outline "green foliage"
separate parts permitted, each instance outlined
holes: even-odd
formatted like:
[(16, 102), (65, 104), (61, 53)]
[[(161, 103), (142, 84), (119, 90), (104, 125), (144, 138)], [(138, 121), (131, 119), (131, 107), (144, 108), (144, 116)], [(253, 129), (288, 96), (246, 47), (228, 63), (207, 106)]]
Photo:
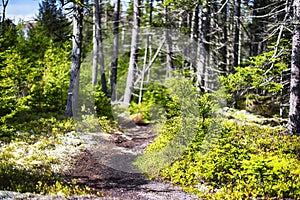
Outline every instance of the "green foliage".
[(226, 92), (232, 97), (231, 101), (236, 101), (241, 98), (245, 97), (249, 94), (253, 94), (260, 95), (257, 91), (265, 91), (269, 96), (278, 94), (278, 93), (283, 87), (280, 83), (280, 78), (283, 71), (287, 69), (287, 65), (284, 59), (287, 55), (284, 54), (280, 57), (273, 58), (274, 50), (249, 58), (247, 66), (240, 66), (235, 68), (235, 73), (231, 74), (227, 76), (221, 76), (220, 79)]
[(18, 48), (12, 48), (0, 54), (0, 59), (3, 60), (0, 69), (0, 116), (2, 122), (16, 118), (23, 120), (27, 120), (32, 118), (32, 112), (40, 113), (41, 112), (53, 112), (62, 113), (65, 107), (69, 82), (69, 70), (70, 62), (68, 56), (68, 51), (70, 46), (66, 44), (62, 47), (58, 48), (51, 45), (47, 50), (42, 60), (31, 62), (29, 58), (24, 57)]
[[(214, 140), (208, 138), (211, 133), (207, 132), (205, 137), (201, 137), (192, 141), (198, 145), (192, 144), (190, 149), (174, 163), (162, 171), (162, 175), (173, 182), (187, 187), (194, 188), (193, 191), (203, 197), (209, 198), (230, 199), (238, 198), (243, 199), (251, 197), (286, 197), (294, 198), (300, 195), (300, 183), (298, 178), (300, 170), (299, 166), (299, 137), (295, 136), (285, 136), (281, 135), (283, 129), (275, 129), (268, 127), (261, 127), (254, 125), (239, 125), (230, 121), (224, 121), (221, 129), (214, 138)], [(204, 187), (208, 191), (203, 191)]]
[(112, 108), (110, 101), (110, 99), (102, 92), (101, 87), (100, 85), (96, 90), (95, 95), (95, 103), (97, 115), (98, 117), (102, 117), (106, 116), (109, 119), (113, 119)]
[(4, 22), (4, 24), (3, 26), (1, 22), (0, 24), (2, 30), (3, 27), (3, 30), (0, 31), (1, 38), (0, 39), (0, 46), (1, 52), (7, 50), (8, 48), (13, 46), (16, 45), (18, 37), (19, 32), (18, 31), (18, 27), (14, 24), (13, 23), (10, 19), (6, 19)]
[(29, 101), (33, 98), (30, 94), (30, 88), (34, 83), (33, 81), (35, 78), (34, 74), (35, 70), (30, 64), (27, 59), (23, 58), (20, 53), (16, 49), (12, 49), (4, 52), (0, 54), (1, 60), (3, 60), (2, 65), (0, 69), (0, 99), (1, 97), (0, 106), (0, 111), (1, 121), (3, 121), (7, 118), (11, 118), (15, 115), (21, 112), (25, 111), (29, 111), (30, 107)]
[[(180, 114), (177, 116), (173, 116), (161, 122), (161, 124), (157, 127), (159, 135), (155, 140), (155, 142), (151, 143), (147, 148), (144, 155), (138, 158), (136, 164), (143, 171), (151, 176), (156, 176), (159, 172), (161, 170), (168, 167), (172, 163), (188, 149), (190, 149), (196, 145), (198, 141), (193, 142), (195, 138), (200, 140), (204, 135), (204, 131), (209, 123), (205, 117), (209, 115), (212, 110), (212, 105), (205, 101), (210, 95), (205, 95), (198, 100), (198, 96), (193, 101), (189, 95), (185, 95), (186, 99), (186, 102), (177, 103), (177, 106), (180, 105)], [(174, 92), (177, 92), (177, 98), (182, 95), (181, 92), (174, 90)], [(178, 85), (184, 86), (185, 81), (181, 81)], [(192, 91), (186, 91), (191, 95)], [(176, 87), (174, 88), (181, 89)]]
[(95, 115), (91, 114), (86, 114), (81, 117), (81, 120), (76, 122), (76, 130), (80, 132), (98, 132), (102, 131), (106, 133), (110, 133), (117, 129), (117, 126), (114, 120), (113, 122), (112, 119), (108, 119), (107, 116), (96, 117)]
[(3, 142), (10, 142), (16, 140), (22, 141), (26, 142), (30, 144), (36, 141), (41, 137), (55, 136), (58, 134), (73, 131), (75, 130), (74, 124), (72, 120), (59, 120), (56, 118), (52, 117), (48, 117), (46, 118), (42, 118), (34, 120), (27, 121), (22, 123), (18, 122), (12, 123), (7, 123), (2, 125), (0, 131), (0, 140)]
[[(138, 158), (136, 164), (146, 173), (153, 177), (159, 176), (176, 184), (182, 185), (186, 190), (194, 193), (201, 197), (209, 199), (245, 199), (253, 197), (260, 198), (295, 198), (299, 196), (300, 190), (300, 183), (299, 179), (300, 165), (300, 140), (299, 136), (284, 135), (283, 128), (276, 128), (255, 124), (259, 118), (251, 116), (251, 119), (245, 118), (243, 123), (239, 123), (234, 120), (226, 120), (215, 114), (215, 101), (212, 95), (203, 95), (199, 101), (199, 105), (197, 108), (201, 115), (197, 117), (191, 114), (185, 118), (179, 117), (174, 117), (166, 121), (158, 127), (159, 135), (147, 148), (144, 155)], [(179, 137), (188, 136), (194, 129), (198, 130), (191, 140), (180, 140), (188, 143), (182, 152), (179, 149), (184, 146), (174, 142)], [(175, 146), (178, 150), (179, 155), (174, 153)], [(173, 149), (168, 147), (173, 145)]]
[(56, 0), (43, 0), (39, 5), (39, 12), (37, 16), (37, 26), (39, 26), (39, 32), (43, 33), (46, 36), (50, 39), (54, 40), (57, 43), (63, 43), (68, 40), (71, 30), (70, 23), (66, 17), (62, 10), (58, 5)]
[(71, 62), (69, 58), (70, 54), (69, 53), (70, 45), (66, 43), (65, 45), (59, 48), (51, 44), (45, 53), (43, 61), (40, 64), (42, 68), (43, 74), (40, 81), (30, 89), (34, 93), (35, 105), (39, 105), (35, 108), (39, 111), (58, 112), (62, 113), (64, 111), (66, 104), (70, 78), (69, 75)]
[(168, 120), (163, 124), (158, 127), (159, 132), (159, 136), (156, 138), (154, 143), (152, 143), (147, 147), (146, 152), (146, 153), (150, 153), (161, 149), (165, 147), (169, 142), (169, 141), (173, 139), (179, 131), (182, 126), (180, 117), (174, 117), (169, 120)]
[(180, 107), (178, 99), (171, 93), (172, 89), (164, 86), (160, 84), (154, 84), (149, 84), (148, 90), (143, 94), (142, 103), (139, 104), (133, 101), (131, 103), (129, 107), (129, 111), (133, 116), (133, 118), (137, 117), (141, 117), (142, 121), (146, 123), (153, 122), (157, 122), (162, 120), (165, 118), (170, 119), (173, 117), (179, 116), (180, 112)]
[[(67, 196), (72, 195), (83, 195), (90, 193), (90, 189), (88, 187), (82, 188), (77, 185), (75, 180), (70, 181), (63, 178), (63, 174), (62, 166), (67, 166), (68, 160), (67, 160), (71, 153), (76, 151), (76, 145), (80, 144), (80, 141), (76, 137), (74, 130), (74, 124), (69, 120), (60, 121), (53, 117), (51, 118), (42, 118), (38, 120), (31, 121), (21, 124), (13, 125), (14, 131), (13, 130), (14, 135), (10, 134), (10, 140), (5, 139), (2, 134), (1, 137), (0, 158), (2, 162), (0, 164), (0, 189), (22, 192), (31, 192), (43, 194), (55, 194)], [(65, 157), (60, 154), (66, 154)], [(3, 125), (0, 130), (3, 130)]]

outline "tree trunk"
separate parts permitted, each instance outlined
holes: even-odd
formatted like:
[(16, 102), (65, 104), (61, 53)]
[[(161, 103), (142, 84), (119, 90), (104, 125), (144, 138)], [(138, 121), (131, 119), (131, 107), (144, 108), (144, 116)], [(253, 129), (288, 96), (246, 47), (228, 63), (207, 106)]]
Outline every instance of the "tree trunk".
[(139, 25), (139, 0), (134, 0), (134, 5), (133, 24), (132, 32), (131, 47), (130, 60), (129, 64), (129, 68), (128, 72), (126, 85), (124, 97), (124, 103), (125, 105), (129, 105), (134, 88), (134, 75), (136, 68), (137, 55), (138, 51)]
[(68, 95), (67, 105), (66, 109), (65, 114), (68, 117), (72, 117), (74, 113), (73, 114), (73, 109), (76, 105), (78, 99), (79, 81), (80, 68), (81, 60), (81, 55), (82, 37), (82, 33), (83, 13), (83, 9), (82, 5), (84, 0), (80, 0), (80, 4), (74, 4), (73, 25), (73, 40), (72, 47), (73, 45), (72, 52), (72, 62), (70, 76), (70, 85)]
[(94, 24), (94, 35), (93, 58), (93, 79), (92, 77), (93, 87), (97, 85), (98, 65), (98, 61), (100, 64), (100, 76), (101, 80), (102, 92), (107, 93), (106, 79), (105, 75), (104, 66), (103, 44), (102, 43), (102, 35), (101, 8), (101, 1), (97, 0), (94, 0), (95, 5), (95, 9), (94, 18), (95, 19)]
[(295, 25), (292, 41), (291, 73), (290, 90), (290, 101), (289, 114), (288, 129), (293, 133), (300, 133), (300, 55), (300, 26), (298, 22), (300, 21), (300, 0), (294, 0), (294, 22), (298, 24)]
[(236, 67), (238, 66), (239, 62), (239, 57), (240, 59), (239, 53), (240, 49), (239, 51), (240, 32), (240, 24), (241, 6), (241, 0), (235, 0), (234, 22), (235, 26), (234, 46), (234, 57), (233, 66)]
[(2, 0), (2, 13), (1, 24), (2, 34), (4, 34), (4, 30), (5, 24), (4, 25), (6, 14), (6, 8), (8, 4), (9, 0)]
[(2, 15), (1, 22), (4, 23), (5, 19), (6, 12), (6, 8), (8, 4), (9, 0), (2, 0)]
[(98, 60), (99, 62), (98, 55), (99, 55), (98, 52), (99, 50), (98, 45), (99, 37), (98, 33), (99, 23), (99, 2), (98, 0), (94, 0), (94, 12), (93, 19), (94, 17), (93, 36), (93, 66), (92, 83), (92, 84), (94, 88), (97, 84), (98, 66)]
[[(193, 9), (192, 15), (191, 26), (191, 35), (190, 33), (192, 48), (190, 52), (191, 55), (190, 55), (192, 59), (190, 63), (190, 67), (191, 79), (193, 83), (197, 82), (197, 76), (195, 76), (195, 73), (197, 73), (197, 63), (199, 51), (199, 14), (200, 2), (198, 2)], [(198, 87), (198, 84), (197, 85)]]
[(169, 15), (168, 15), (170, 11), (168, 7), (169, 6), (165, 6), (165, 28), (166, 46), (166, 79), (170, 77), (171, 77), (172, 74), (169, 72), (171, 72), (175, 69), (173, 67), (172, 56), (172, 43), (171, 32), (170, 28), (171, 28), (169, 20)]
[(102, 23), (101, 19), (102, 1), (100, 0), (98, 5), (100, 6), (98, 7), (99, 13), (99, 22), (98, 31), (99, 39), (98, 43), (99, 51), (100, 71), (101, 83), (102, 88), (102, 92), (105, 94), (107, 94), (107, 88), (106, 81), (105, 70), (103, 46), (102, 37)]
[(222, 0), (221, 2), (222, 8), (221, 13), (222, 11), (222, 17), (223, 29), (223, 33), (222, 44), (220, 45), (223, 45), (221, 50), (222, 58), (222, 62), (221, 69), (227, 74), (229, 74), (231, 71), (230, 67), (229, 69), (228, 56), (228, 49), (227, 45), (228, 41), (228, 29), (227, 25), (228, 19), (227, 21), (228, 16), (227, 7), (227, 0)]
[(113, 35), (114, 33), (113, 48), (113, 56), (111, 66), (111, 100), (112, 102), (116, 100), (116, 92), (117, 74), (118, 57), (119, 49), (118, 51), (119, 45), (118, 46), (119, 40), (119, 25), (120, 7), (120, 0), (116, 0), (114, 10), (114, 28)]

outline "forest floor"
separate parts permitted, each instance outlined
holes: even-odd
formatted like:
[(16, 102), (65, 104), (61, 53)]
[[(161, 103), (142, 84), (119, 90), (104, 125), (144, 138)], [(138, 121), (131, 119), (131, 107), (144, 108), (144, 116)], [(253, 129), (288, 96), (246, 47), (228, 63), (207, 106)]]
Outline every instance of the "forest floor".
[(138, 126), (133, 123), (129, 123), (129, 125), (122, 127), (122, 132), (117, 131), (111, 134), (101, 133), (80, 133), (79, 137), (83, 144), (77, 154), (72, 157), (70, 165), (72, 167), (65, 172), (66, 177), (70, 180), (76, 179), (78, 184), (82, 186), (88, 186), (96, 194), (101, 194), (102, 197), (65, 197), (54, 195), (40, 195), (27, 193), (23, 194), (15, 192), (4, 191), (0, 191), (0, 199), (34, 199), (38, 200), (43, 199), (53, 199), (57, 200), (66, 199), (96, 199), (119, 200), (185, 200), (189, 200), (200, 199), (195, 196), (184, 192), (182, 188), (174, 185), (157, 180), (150, 180), (135, 167), (133, 163), (138, 155), (142, 154), (148, 144), (150, 144), (157, 136), (154, 125)]
[(67, 173), (68, 178), (77, 178), (77, 183), (88, 186), (95, 191), (100, 192), (105, 197), (97, 199), (145, 200), (151, 199), (156, 200), (169, 200), (198, 199), (196, 196), (183, 192), (180, 187), (154, 180), (148, 180), (146, 176), (139, 172), (139, 171), (133, 164), (137, 156), (141, 154), (148, 144), (152, 142), (157, 135), (154, 129), (154, 125), (140, 126), (131, 123), (130, 126), (123, 127), (123, 133), (119, 132), (116, 132), (110, 135), (101, 133), (86, 133), (81, 135), (85, 148), (80, 151), (80, 154), (75, 156), (72, 164), (73, 168)]

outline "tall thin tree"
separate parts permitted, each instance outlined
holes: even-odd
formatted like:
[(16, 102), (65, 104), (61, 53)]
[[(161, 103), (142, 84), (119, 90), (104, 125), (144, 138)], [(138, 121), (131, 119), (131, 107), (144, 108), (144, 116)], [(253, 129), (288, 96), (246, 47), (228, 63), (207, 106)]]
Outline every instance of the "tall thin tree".
[(99, 28), (99, 9), (98, 11), (99, 6), (99, 2), (98, 0), (94, 0), (94, 8), (93, 19), (94, 23), (93, 30), (93, 66), (92, 83), (92, 84), (94, 88), (97, 84), (98, 66), (98, 41), (99, 37), (98, 33), (99, 33), (97, 29)]
[(172, 73), (170, 72), (174, 70), (174, 68), (172, 58), (172, 44), (171, 31), (170, 29), (171, 27), (170, 23), (169, 14), (170, 11), (167, 4), (164, 9), (165, 13), (165, 28), (166, 46), (166, 78), (167, 78), (171, 77)]
[(119, 49), (119, 44), (118, 46), (119, 40), (119, 27), (120, 9), (120, 0), (116, 0), (114, 10), (114, 17), (113, 21), (114, 25), (114, 29), (113, 34), (114, 34), (113, 47), (113, 56), (111, 64), (111, 101), (115, 101), (116, 99), (116, 92), (117, 74), (118, 57)]
[(103, 50), (102, 35), (102, 31), (101, 12), (101, 1), (97, 0), (94, 0), (94, 27), (93, 56), (93, 73), (92, 82), (93, 86), (96, 86), (97, 84), (98, 67), (98, 63), (100, 63), (100, 75), (101, 81), (102, 90), (106, 95), (107, 90), (106, 79), (104, 68), (104, 55)]
[(234, 36), (234, 56), (233, 65), (234, 67), (238, 66), (240, 58), (240, 51), (239, 47), (240, 37), (240, 24), (241, 6), (241, 0), (235, 0), (235, 2), (234, 9), (235, 7), (234, 16), (234, 27), (235, 31)]
[(5, 23), (4, 24), (6, 15), (6, 10), (9, 0), (2, 0), (2, 10), (1, 23), (1, 27), (2, 31), (4, 31)]
[(134, 4), (133, 23), (132, 33), (131, 46), (130, 60), (129, 64), (129, 68), (127, 78), (125, 91), (124, 98), (124, 104), (127, 105), (130, 103), (132, 94), (134, 89), (134, 77), (136, 69), (136, 64), (138, 52), (138, 46), (140, 23), (139, 16), (140, 4), (139, 0), (134, 0)]
[(78, 97), (79, 83), (80, 67), (81, 63), (82, 39), (82, 35), (83, 13), (83, 5), (84, 1), (80, 0), (79, 3), (74, 3), (73, 23), (73, 27), (72, 58), (72, 62), (70, 76), (70, 85), (68, 95), (67, 105), (66, 109), (65, 114), (68, 117), (72, 117), (74, 113), (73, 112), (73, 108), (77, 103)]
[(300, 0), (294, 0), (293, 6), (294, 8), (294, 18), (293, 22), (295, 22), (295, 25), (292, 40), (292, 48), (291, 67), (291, 71), (290, 92), (290, 100), (289, 115), (288, 128), (291, 132), (292, 133), (300, 133), (300, 55), (300, 26), (298, 22), (300, 21)]
[(2, 13), (1, 22), (3, 23), (5, 20), (6, 14), (6, 10), (9, 0), (2, 0)]

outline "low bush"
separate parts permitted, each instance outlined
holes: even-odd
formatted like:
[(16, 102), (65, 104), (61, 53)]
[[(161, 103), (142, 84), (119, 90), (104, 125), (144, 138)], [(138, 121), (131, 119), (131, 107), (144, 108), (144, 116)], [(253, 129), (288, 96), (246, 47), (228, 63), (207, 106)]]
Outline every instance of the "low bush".
[(112, 107), (111, 104), (110, 99), (101, 91), (101, 87), (98, 87), (95, 93), (95, 103), (97, 115), (99, 117), (104, 117), (104, 116), (108, 118), (109, 119), (113, 119)]
[[(187, 190), (196, 194), (200, 197), (207, 199), (246, 199), (254, 197), (259, 198), (296, 198), (300, 196), (300, 181), (299, 177), (300, 169), (300, 136), (286, 135), (283, 127), (276, 127), (264, 126), (253, 123), (244, 123), (240, 121), (223, 119), (216, 114), (208, 114), (212, 111), (213, 103), (210, 108), (206, 108), (205, 101), (210, 101), (209, 98), (202, 97), (200, 102), (204, 103), (197, 108), (205, 108), (198, 120), (197, 129), (197, 133), (181, 154), (171, 160), (160, 168), (155, 168), (153, 163), (158, 163), (162, 160), (163, 156), (169, 156), (165, 150), (163, 155), (152, 153), (165, 147), (180, 133), (182, 133), (181, 128), (191, 128), (182, 125), (187, 119), (180, 117), (168, 120), (160, 127), (160, 136), (147, 149), (144, 156), (145, 160), (141, 157), (137, 163), (144, 171), (152, 176), (161, 177), (174, 183), (181, 185)], [(152, 159), (151, 163), (145, 162)]]
[[(300, 165), (299, 157), (300, 139), (298, 136), (282, 136), (282, 129), (275, 129), (268, 127), (261, 127), (253, 125), (240, 125), (230, 121), (226, 121), (222, 123), (222, 128), (218, 135), (213, 137), (216, 140), (207, 140), (208, 136), (203, 137), (198, 140), (194, 140), (189, 149), (177, 160), (165, 169), (161, 171), (161, 175), (172, 182), (191, 188), (202, 197), (209, 198), (214, 198), (219, 195), (220, 199), (226, 198), (233, 199), (233, 197), (242, 199), (246, 198), (255, 197), (269, 198), (273, 197), (288, 198), (294, 198), (300, 196), (300, 183), (299, 179)], [(196, 189), (195, 185), (209, 188), (206, 192)]]
[[(80, 146), (81, 142), (74, 130), (75, 126), (72, 120), (59, 120), (52, 117), (50, 118), (42, 118), (38, 120), (28, 121), (27, 123), (17, 124), (3, 125), (0, 130), (6, 129), (1, 136), (0, 149), (0, 190), (7, 190), (21, 192), (29, 192), (43, 194), (55, 194), (67, 196), (72, 195), (87, 195), (91, 193), (90, 188), (86, 187), (80, 187), (76, 184), (76, 180), (69, 180), (64, 177), (64, 170), (71, 166), (68, 165), (70, 156), (75, 154)], [(11, 127), (9, 131), (7, 127)]]

